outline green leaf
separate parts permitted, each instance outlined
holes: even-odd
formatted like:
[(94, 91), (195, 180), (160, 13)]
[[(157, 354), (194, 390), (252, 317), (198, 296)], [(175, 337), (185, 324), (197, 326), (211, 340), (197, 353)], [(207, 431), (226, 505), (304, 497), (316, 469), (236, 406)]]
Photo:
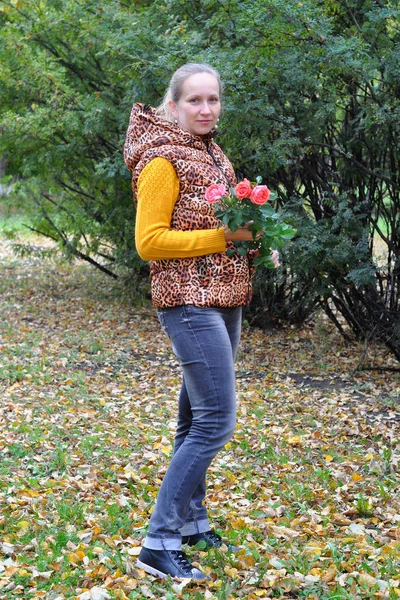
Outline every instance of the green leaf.
[(237, 250), (238, 254), (241, 256), (246, 256), (248, 251), (246, 247), (240, 246), (239, 246)]
[(260, 206), (259, 209), (265, 218), (271, 217), (273, 216), (275, 212), (274, 208), (271, 204), (267, 203), (264, 203), (266, 204)]

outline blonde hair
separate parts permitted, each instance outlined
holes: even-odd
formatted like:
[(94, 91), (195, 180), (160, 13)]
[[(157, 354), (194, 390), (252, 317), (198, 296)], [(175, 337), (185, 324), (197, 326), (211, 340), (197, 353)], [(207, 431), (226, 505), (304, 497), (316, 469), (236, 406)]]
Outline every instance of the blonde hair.
[(170, 121), (174, 121), (174, 117), (171, 112), (168, 104), (171, 100), (176, 104), (179, 100), (182, 94), (183, 86), (187, 78), (195, 74), (203, 73), (207, 73), (215, 77), (218, 83), (220, 95), (222, 95), (222, 85), (220, 75), (217, 70), (209, 65), (200, 63), (187, 63), (176, 70), (172, 76), (168, 87), (161, 104), (156, 109), (156, 113)]

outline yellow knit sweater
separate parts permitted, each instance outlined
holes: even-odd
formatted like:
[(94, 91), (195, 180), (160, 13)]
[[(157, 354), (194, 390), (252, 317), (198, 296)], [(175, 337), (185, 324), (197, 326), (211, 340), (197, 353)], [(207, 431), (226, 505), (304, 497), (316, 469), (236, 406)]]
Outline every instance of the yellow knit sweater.
[(143, 260), (173, 259), (194, 257), (226, 251), (226, 244), (223, 226), (217, 229), (182, 231), (170, 229), (172, 213), (179, 194), (179, 180), (172, 164), (166, 158), (158, 157), (148, 163), (139, 176), (137, 186), (137, 198), (138, 202), (136, 220), (135, 238), (137, 250)]

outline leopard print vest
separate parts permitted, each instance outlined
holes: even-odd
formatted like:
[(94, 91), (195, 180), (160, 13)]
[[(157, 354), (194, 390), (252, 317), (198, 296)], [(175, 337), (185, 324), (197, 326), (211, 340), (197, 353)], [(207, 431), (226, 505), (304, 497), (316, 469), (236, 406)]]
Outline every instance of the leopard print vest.
[[(180, 192), (172, 213), (171, 229), (179, 230), (216, 229), (219, 223), (214, 214), (213, 206), (205, 200), (205, 191), (211, 183), (224, 184), (228, 188), (235, 184), (235, 175), (231, 164), (218, 145), (213, 141), (211, 136), (197, 136), (184, 131), (177, 125), (164, 120), (150, 107), (138, 103), (133, 106), (124, 149), (124, 157), (127, 167), (132, 173), (132, 187), (136, 203), (137, 181), (141, 171), (150, 161), (157, 157), (163, 157), (170, 161), (176, 170), (180, 184)], [(161, 308), (192, 304), (199, 307), (233, 307), (247, 304), (250, 300), (252, 272), (248, 258), (237, 255), (228, 256), (226, 252), (206, 255), (192, 258), (157, 260), (150, 261), (152, 300), (154, 305)], [(233, 243), (228, 243), (227, 248), (234, 248)]]

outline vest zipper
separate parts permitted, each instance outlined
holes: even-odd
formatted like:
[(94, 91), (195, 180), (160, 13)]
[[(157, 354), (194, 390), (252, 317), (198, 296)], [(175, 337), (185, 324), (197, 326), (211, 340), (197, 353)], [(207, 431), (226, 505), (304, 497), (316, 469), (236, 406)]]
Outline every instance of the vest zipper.
[(213, 153), (210, 147), (209, 146), (209, 142), (208, 140), (204, 142), (206, 146), (207, 152), (211, 157), (215, 166), (219, 169), (224, 176), (225, 178), (225, 176), (220, 166), (217, 162)]
[(228, 187), (228, 191), (229, 190), (232, 184), (223, 170), (216, 160), (216, 159), (210, 147), (209, 146), (209, 140), (205, 141), (204, 141), (206, 148), (207, 152), (212, 159), (213, 162), (216, 167), (220, 172), (227, 183)]

